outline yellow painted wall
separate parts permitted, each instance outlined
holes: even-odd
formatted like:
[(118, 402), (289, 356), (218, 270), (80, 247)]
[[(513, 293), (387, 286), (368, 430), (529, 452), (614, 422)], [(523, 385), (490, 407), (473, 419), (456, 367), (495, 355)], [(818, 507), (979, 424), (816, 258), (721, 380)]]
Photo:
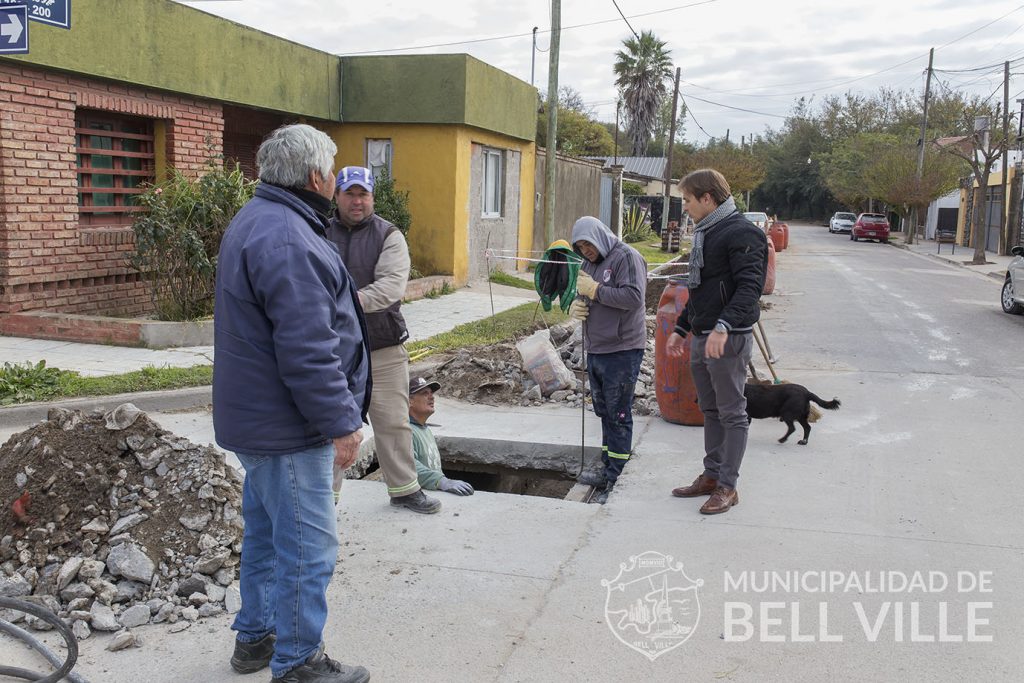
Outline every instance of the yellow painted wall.
[[(979, 185), (977, 178), (974, 181), (969, 189), (961, 189), (960, 194), (960, 208), (958, 214), (958, 220), (956, 236), (956, 244), (962, 244), (967, 233), (966, 216), (968, 197), (968, 192), (974, 192)], [(1007, 192), (1003, 199), (1005, 204), (1004, 210), (1009, 215), (1011, 194), (1009, 189), (1017, 173), (1015, 166), (1011, 166), (1007, 181)], [(998, 186), (1002, 184), (1002, 171), (990, 173), (987, 186), (988, 187)]]
[(465, 126), (430, 124), (372, 124), (348, 123), (325, 126), (339, 148), (335, 167), (365, 164), (365, 143), (367, 139), (391, 139), (393, 152), (392, 169), (398, 190), (410, 191), (409, 204), (412, 220), (409, 243), (414, 265), (424, 274), (451, 274), (458, 285), (466, 283), (469, 261), (468, 240), (471, 159), (472, 142), (521, 152), (520, 175), (519, 243), (522, 252), (529, 250), (533, 235), (533, 211), (535, 148), (533, 143)]

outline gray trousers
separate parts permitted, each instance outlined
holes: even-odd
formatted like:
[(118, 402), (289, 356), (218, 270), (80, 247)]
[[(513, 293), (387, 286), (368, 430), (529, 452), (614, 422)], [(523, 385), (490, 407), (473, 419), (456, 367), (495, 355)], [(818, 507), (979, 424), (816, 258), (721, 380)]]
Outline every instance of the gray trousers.
[(704, 461), (705, 475), (718, 481), (720, 485), (735, 488), (748, 437), (748, 421), (744, 391), (748, 366), (752, 355), (753, 341), (751, 333), (729, 334), (722, 357), (715, 359), (705, 357), (706, 336), (694, 335), (691, 350), (691, 370), (699, 404), (705, 420), (704, 429), (705, 453)]

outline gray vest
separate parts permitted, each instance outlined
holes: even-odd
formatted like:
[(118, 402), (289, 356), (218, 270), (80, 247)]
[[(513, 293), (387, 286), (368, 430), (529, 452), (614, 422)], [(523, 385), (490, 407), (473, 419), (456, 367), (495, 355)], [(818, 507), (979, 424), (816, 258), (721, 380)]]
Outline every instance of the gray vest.
[[(343, 262), (360, 290), (375, 281), (375, 269), (387, 237), (399, 228), (374, 213), (366, 222), (351, 230), (344, 227), (336, 216), (332, 216), (326, 235), (338, 248)], [(385, 309), (365, 314), (370, 351), (402, 344), (409, 337), (405, 321), (400, 311), (400, 301), (396, 301)]]

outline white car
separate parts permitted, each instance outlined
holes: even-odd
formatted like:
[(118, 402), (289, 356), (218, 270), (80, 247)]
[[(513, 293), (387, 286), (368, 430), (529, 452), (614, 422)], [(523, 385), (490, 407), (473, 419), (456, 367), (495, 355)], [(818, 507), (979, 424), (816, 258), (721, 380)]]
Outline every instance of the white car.
[(1003, 311), (1009, 314), (1024, 314), (1024, 246), (1014, 246), (1011, 251), (1015, 258), (1010, 262), (1001, 294), (1001, 303)]
[(848, 212), (836, 212), (829, 221), (829, 233), (850, 233), (856, 220), (856, 214)]
[(764, 212), (745, 212), (743, 215), (747, 220), (756, 225), (763, 230), (767, 231), (770, 221), (768, 215)]

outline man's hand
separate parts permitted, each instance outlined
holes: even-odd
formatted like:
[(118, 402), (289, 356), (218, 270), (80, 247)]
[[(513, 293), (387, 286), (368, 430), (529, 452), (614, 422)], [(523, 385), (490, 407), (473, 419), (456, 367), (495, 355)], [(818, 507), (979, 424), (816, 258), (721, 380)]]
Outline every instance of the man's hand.
[(585, 321), (589, 314), (589, 306), (583, 299), (574, 299), (570, 307), (569, 312), (569, 317), (576, 320)]
[(451, 493), (462, 496), (472, 495), (474, 491), (473, 487), (467, 482), (459, 480), (449, 479), (443, 476), (438, 485), (438, 489), (442, 491)]
[(685, 352), (685, 347), (684, 343), (685, 337), (680, 335), (676, 332), (673, 332), (667, 341), (666, 348), (667, 353), (670, 357), (679, 358), (683, 356)]
[(728, 339), (728, 333), (714, 331), (709, 334), (705, 347), (705, 357), (715, 359), (721, 358), (724, 351), (725, 345)]
[(334, 465), (342, 470), (348, 469), (355, 461), (358, 455), (359, 448), (362, 442), (362, 433), (360, 429), (345, 436), (333, 439), (335, 454)]
[(578, 274), (577, 281), (577, 289), (578, 293), (591, 299), (595, 299), (597, 290), (599, 285), (591, 276), (581, 269)]

